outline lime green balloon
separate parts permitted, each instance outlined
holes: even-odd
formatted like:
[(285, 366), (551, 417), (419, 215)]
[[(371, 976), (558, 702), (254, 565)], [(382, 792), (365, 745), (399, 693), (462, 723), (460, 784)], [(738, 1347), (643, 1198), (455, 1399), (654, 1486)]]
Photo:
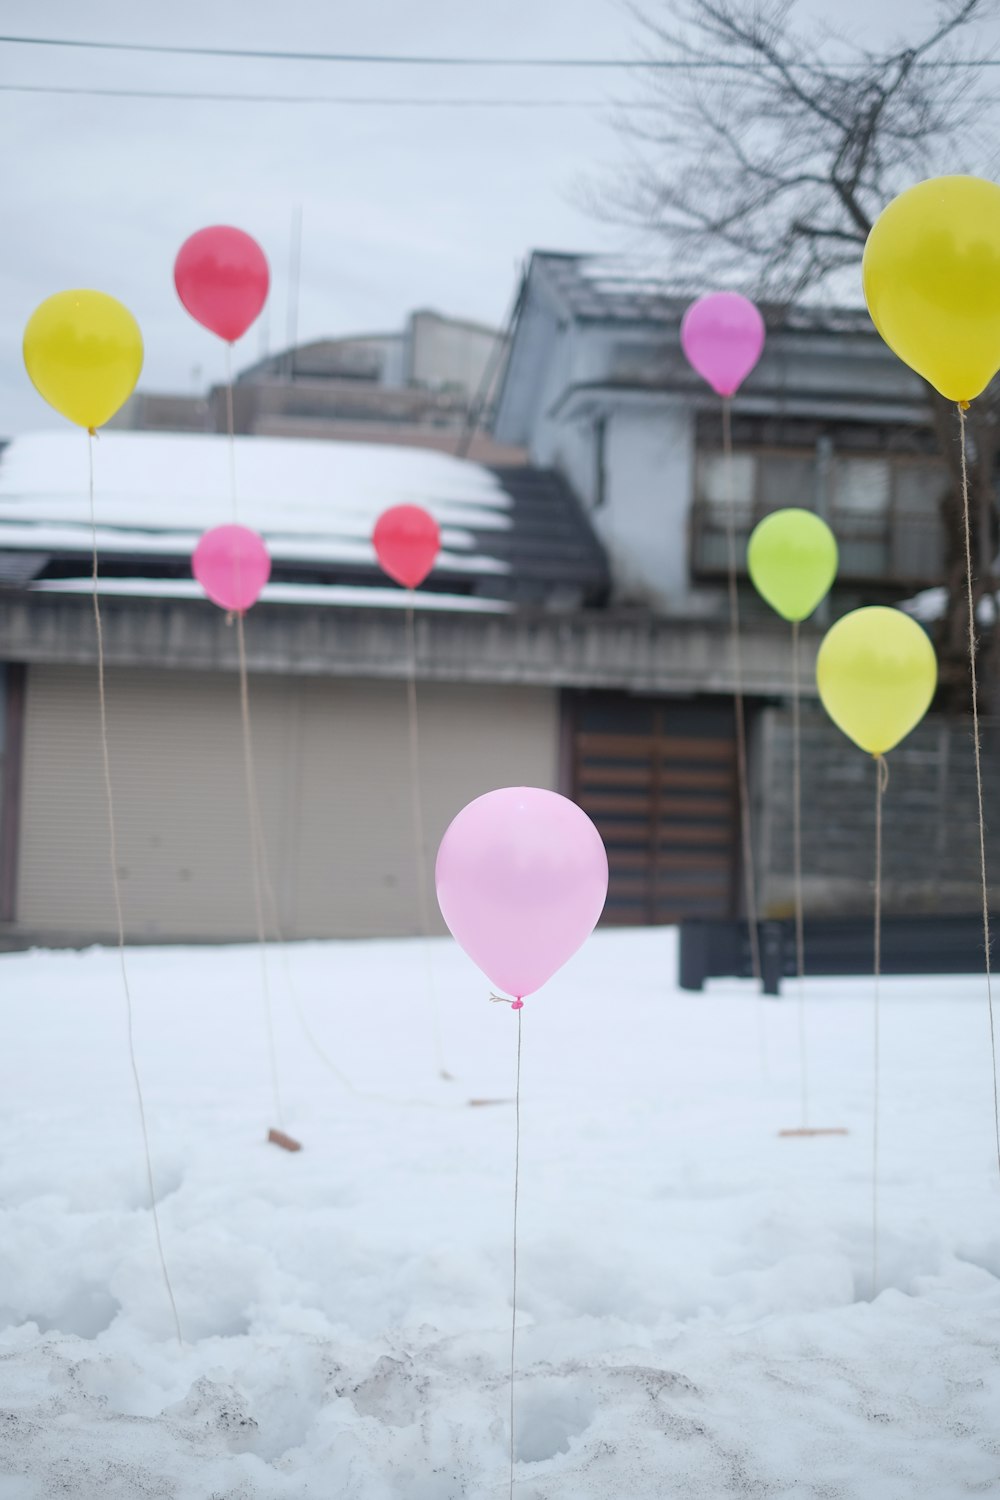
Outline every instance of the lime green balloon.
[(815, 513), (799, 508), (787, 508), (771, 513), (755, 527), (748, 544), (747, 560), (750, 576), (758, 592), (776, 612), (788, 621), (801, 621), (811, 614), (829, 591), (836, 575), (838, 560), (837, 543), (829, 526)]

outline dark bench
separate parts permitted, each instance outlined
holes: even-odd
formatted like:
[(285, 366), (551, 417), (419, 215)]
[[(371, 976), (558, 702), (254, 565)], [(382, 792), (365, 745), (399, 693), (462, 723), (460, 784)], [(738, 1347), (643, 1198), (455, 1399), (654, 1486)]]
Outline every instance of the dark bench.
[[(932, 974), (971, 973), (985, 971), (982, 916), (884, 916), (882, 923), (881, 968), (884, 974)], [(744, 920), (684, 920), (679, 927), (678, 981), (683, 990), (702, 990), (706, 979), (717, 977), (753, 977), (748, 927)], [(874, 973), (873, 918), (807, 919), (804, 925), (805, 973), (809, 976), (856, 976)], [(779, 995), (782, 980), (796, 976), (795, 924), (790, 920), (765, 920), (758, 924), (764, 994)], [(1000, 917), (991, 915), (991, 935), (999, 929)]]

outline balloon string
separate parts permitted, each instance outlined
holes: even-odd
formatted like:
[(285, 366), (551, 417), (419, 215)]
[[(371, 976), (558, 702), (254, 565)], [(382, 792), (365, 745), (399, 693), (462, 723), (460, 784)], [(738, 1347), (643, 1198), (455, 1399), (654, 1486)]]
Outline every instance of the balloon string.
[(278, 1127), (284, 1129), (267, 959), (267, 946), (263, 911), (261, 866), (259, 854), (256, 782), (253, 758), (243, 610), (236, 613), (244, 769), (250, 833), (252, 879), (256, 932), (260, 962), (265, 1028), (275, 1113)]
[(258, 856), (262, 887), (267, 909), (267, 919), (280, 956), (285, 983), (298, 1023), (307, 1043), (328, 1070), (348, 1092), (358, 1098), (401, 1107), (424, 1108), (434, 1110), (449, 1110), (466, 1107), (464, 1105), (442, 1104), (432, 1100), (406, 1099), (359, 1088), (347, 1074), (334, 1062), (308, 1023), (293, 978), (287, 943), (282, 930), (266, 847), (254, 764), (251, 756), (251, 830)]
[(427, 995), (429, 999), (435, 1059), (439, 1076), (450, 1081), (452, 1077), (445, 1064), (441, 1033), (438, 999), (429, 944), (430, 918), (426, 870), (426, 843), (420, 769), (421, 764), (416, 680), (417, 660), (414, 594), (411, 589), (405, 612), (405, 623), (407, 643), (407, 689), (409, 760), (414, 851), (415, 855), (419, 920)]
[(147, 1120), (134, 1042), (133, 1010), (125, 951), (124, 924), (118, 865), (118, 852), (107, 723), (102, 620), (99, 599), (98, 546), (94, 494), (94, 432), (88, 433), (89, 503), (92, 539), (92, 594), (97, 646), (99, 711), (112, 885), (116, 915), (118, 956), (126, 1004), (128, 1051), (138, 1106), (153, 1227), (159, 1262), (172, 1313), (177, 1342), (183, 1346), (183, 1337), (176, 1302), (168, 1269), (161, 1234)]
[(874, 994), (873, 1017), (873, 1115), (872, 1212), (872, 1299), (876, 1295), (878, 1287), (878, 1173), (879, 1149), (880, 1063), (880, 990), (881, 966), (881, 912), (883, 797), (889, 781), (889, 767), (883, 755), (877, 755), (876, 760), (877, 777), (876, 792), (876, 845), (874, 899)]
[(228, 340), (225, 345), (226, 353), (226, 390), (228, 454), (231, 504), (234, 524), (239, 522), (238, 509), (235, 452), (233, 375), (232, 364), (232, 345)]
[(357, 1098), (402, 1107), (425, 1108), (435, 1110), (450, 1110), (466, 1107), (458, 1104), (441, 1104), (433, 1100), (406, 1099), (359, 1088), (347, 1074), (335, 1063), (314, 1033), (305, 1016), (292, 975), (287, 942), (282, 931), (263, 833), (255, 776), (252, 818), (253, 835), (257, 844), (263, 888), (267, 909), (267, 919), (279, 952), (286, 986), (299, 1026), (308, 1044), (323, 1064), (348, 1092)]
[(996, 1041), (991, 974), (991, 944), (981, 761), (981, 747), (978, 708), (974, 599), (966, 443), (966, 415), (964, 406), (959, 404), (961, 474), (967, 593), (969, 650), (976, 780), (984, 947), (993, 1079), (994, 1122), (998, 1169), (1000, 1171), (1000, 1097), (998, 1093)]
[(512, 1308), (510, 1354), (509, 1401), (509, 1494), (512, 1500), (514, 1488), (515, 1444), (515, 1368), (518, 1256), (518, 1219), (519, 1185), (521, 1064), (522, 1024), (522, 1008), (519, 1003), (516, 1008), (518, 1029), (517, 1045), (515, 1100), (515, 1157), (513, 1207), (512, 1258)]
[[(734, 684), (734, 707), (745, 901), (753, 977), (759, 989), (762, 977), (757, 916), (750, 810), (740, 634), (740, 619), (736, 567), (735, 507), (730, 400), (723, 397), (722, 408), (724, 464), (727, 487), (727, 518), (728, 592)], [(767, 1076), (767, 1061), (763, 1006), (758, 1004), (758, 1038), (762, 1071)]]
[(798, 1026), (800, 1065), (802, 1127), (808, 1125), (808, 1085), (805, 992), (804, 922), (802, 876), (801, 797), (801, 734), (799, 656), (799, 621), (792, 621), (792, 703), (793, 725), (793, 849)]

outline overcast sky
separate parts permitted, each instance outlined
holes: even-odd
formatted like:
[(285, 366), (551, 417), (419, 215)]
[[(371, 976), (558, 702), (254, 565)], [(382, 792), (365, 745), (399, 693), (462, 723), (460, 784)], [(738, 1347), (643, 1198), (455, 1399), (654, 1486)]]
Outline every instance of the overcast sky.
[[(415, 306), (499, 323), (512, 296), (520, 264), (531, 249), (597, 250), (634, 249), (625, 233), (595, 222), (581, 207), (577, 185), (622, 159), (611, 121), (613, 103), (629, 95), (619, 74), (379, 67), (117, 54), (0, 44), (0, 83), (217, 92), (596, 101), (589, 108), (493, 109), (226, 103), (2, 93), (4, 269), (0, 306), (0, 434), (52, 424), (52, 415), (30, 385), (20, 358), (21, 332), (34, 306), (51, 292), (84, 284), (118, 295), (137, 315), (146, 341), (145, 389), (199, 390), (223, 374), (223, 346), (191, 321), (176, 300), (171, 275), (175, 252), (188, 233), (213, 222), (238, 224), (261, 240), (273, 269), (269, 312), (237, 348), (237, 366), (286, 343), (290, 225), (297, 205), (304, 212), (298, 338), (397, 328)], [(622, 0), (287, 0), (173, 0), (169, 5), (105, 0), (5, 0), (2, 31), (11, 35), (264, 48), (496, 56), (635, 56), (636, 26)], [(838, 0), (838, 17), (865, 41), (931, 12), (927, 0)], [(823, 14), (823, 0), (803, 0), (799, 8)]]

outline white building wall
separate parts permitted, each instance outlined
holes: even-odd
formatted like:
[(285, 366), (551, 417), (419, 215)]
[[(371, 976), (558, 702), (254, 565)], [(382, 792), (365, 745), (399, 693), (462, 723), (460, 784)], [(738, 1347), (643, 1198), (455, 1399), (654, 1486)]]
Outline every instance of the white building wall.
[(471, 398), (477, 392), (495, 348), (498, 335), (496, 331), (443, 317), (433, 312), (419, 311), (411, 315), (407, 331), (408, 377), (410, 383), (435, 389), (458, 386)]
[(607, 415), (605, 434), (605, 500), (592, 517), (610, 557), (617, 596), (627, 600), (641, 600), (669, 613), (690, 598), (688, 551), (688, 521), (693, 490), (694, 436), (693, 414), (686, 404), (667, 399), (614, 410)]
[(537, 467), (555, 469), (562, 475), (589, 511), (597, 502), (597, 456), (593, 412), (569, 416), (567, 412), (566, 393), (575, 384), (582, 354), (586, 354), (587, 340), (574, 325), (563, 325), (556, 336), (537, 403), (535, 417), (530, 434), (530, 458)]

